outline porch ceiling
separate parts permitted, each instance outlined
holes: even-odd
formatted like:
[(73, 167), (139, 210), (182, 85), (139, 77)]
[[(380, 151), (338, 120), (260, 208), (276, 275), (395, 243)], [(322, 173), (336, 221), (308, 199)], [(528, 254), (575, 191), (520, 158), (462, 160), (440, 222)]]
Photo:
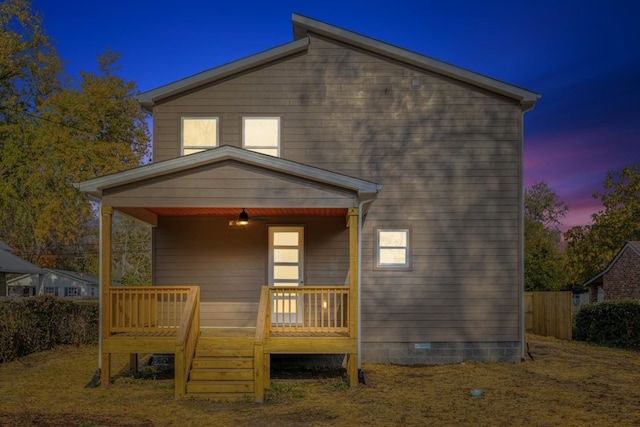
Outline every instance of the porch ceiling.
[[(342, 208), (258, 208), (244, 207), (250, 217), (281, 216), (345, 216), (348, 209)], [(147, 210), (158, 216), (205, 216), (203, 215), (237, 217), (243, 208), (147, 208)]]

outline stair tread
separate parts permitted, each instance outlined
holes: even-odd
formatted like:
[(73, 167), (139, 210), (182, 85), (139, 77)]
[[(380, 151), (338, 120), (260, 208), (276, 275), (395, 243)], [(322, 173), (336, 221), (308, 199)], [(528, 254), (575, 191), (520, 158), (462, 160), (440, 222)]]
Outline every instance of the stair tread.
[(198, 355), (200, 356), (195, 356), (193, 360), (223, 360), (221, 361), (228, 360), (236, 360), (241, 359), (252, 360), (255, 358), (252, 356), (230, 356), (202, 355)]
[(246, 367), (242, 368), (233, 368), (217, 367), (215, 368), (193, 368), (192, 367), (191, 372), (211, 372), (209, 371), (218, 372), (226, 372), (247, 371), (253, 371), (253, 368)]
[(195, 399), (207, 400), (224, 401), (253, 401), (253, 394), (246, 392), (219, 392), (221, 393), (213, 392), (193, 392), (185, 394), (187, 397)]
[(240, 380), (235, 381), (223, 380), (211, 380), (203, 381), (197, 380), (199, 381), (189, 381), (187, 384), (187, 393), (252, 393), (255, 387), (254, 381)]

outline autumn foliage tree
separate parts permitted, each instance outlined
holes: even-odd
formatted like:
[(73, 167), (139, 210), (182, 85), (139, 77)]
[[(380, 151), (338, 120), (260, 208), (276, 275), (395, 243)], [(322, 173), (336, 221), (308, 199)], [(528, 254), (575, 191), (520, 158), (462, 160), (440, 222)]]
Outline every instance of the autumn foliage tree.
[[(60, 60), (42, 25), (42, 18), (32, 10), (29, 2), (25, 0), (8, 0), (0, 4), (0, 189), (0, 236), (17, 249), (22, 256), (27, 253), (40, 252), (42, 248), (35, 248), (40, 244), (30, 237), (38, 233), (34, 230), (35, 219), (38, 215), (37, 206), (28, 206), (32, 194), (39, 191), (32, 187), (34, 162), (33, 149), (40, 134), (41, 121), (37, 118), (47, 98), (63, 88), (60, 77), (62, 69)], [(26, 256), (34, 262), (34, 257)]]
[(569, 273), (572, 280), (576, 283), (582, 283), (602, 271), (627, 241), (640, 240), (640, 170), (638, 165), (628, 165), (618, 172), (612, 172), (608, 173), (603, 185), (603, 191), (594, 195), (594, 198), (602, 200), (603, 209), (592, 216), (592, 224), (574, 227), (565, 233), (565, 238), (567, 242), (567, 254), (569, 262)]
[(135, 99), (137, 92), (135, 84), (118, 76), (118, 55), (110, 51), (98, 56), (97, 72), (81, 72), (79, 79), (72, 79), (62, 73), (58, 56), (43, 28), (41, 19), (26, 0), (6, 0), (0, 7), (2, 31), (0, 35), (0, 117), (0, 139), (2, 146), (0, 165), (0, 238), (15, 248), (20, 256), (41, 266), (86, 271), (87, 257), (98, 255), (95, 239), (87, 237), (95, 234), (94, 205), (74, 187), (73, 183), (139, 166), (148, 153), (150, 138), (145, 115)]

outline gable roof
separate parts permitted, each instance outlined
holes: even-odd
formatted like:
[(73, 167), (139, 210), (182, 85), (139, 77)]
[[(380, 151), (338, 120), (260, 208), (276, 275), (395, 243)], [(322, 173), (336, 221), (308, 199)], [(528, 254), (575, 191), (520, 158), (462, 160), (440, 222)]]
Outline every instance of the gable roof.
[(79, 190), (100, 198), (105, 190), (142, 181), (225, 161), (231, 160), (251, 166), (265, 169), (331, 186), (337, 187), (360, 194), (373, 194), (382, 189), (382, 185), (284, 159), (263, 154), (232, 146), (223, 146), (197, 153), (143, 166), (118, 173), (101, 177), (75, 184)]
[(268, 50), (218, 67), (213, 68), (180, 80), (140, 94), (137, 98), (138, 101), (144, 109), (150, 112), (155, 102), (214, 82), (227, 77), (277, 60), (297, 53), (307, 49), (309, 42), (308, 38), (304, 38)]
[(43, 274), (45, 271), (37, 266), (10, 253), (11, 249), (9, 246), (2, 242), (0, 242), (0, 273), (19, 274)]
[(629, 241), (623, 246), (613, 259), (604, 270), (584, 283), (583, 286), (587, 286), (593, 283), (598, 283), (603, 276), (609, 272), (611, 268), (615, 265), (618, 260), (627, 249), (631, 250), (636, 253), (636, 255), (640, 256), (640, 241)]
[(306, 37), (310, 32), (351, 45), (401, 62), (488, 90), (519, 101), (525, 111), (530, 110), (541, 95), (530, 91), (468, 70), (463, 68), (380, 41), (306, 17), (293, 13), (293, 23), (294, 35), (296, 39)]
[(59, 275), (80, 283), (90, 286), (99, 286), (99, 276), (76, 272), (64, 270), (54, 269), (45, 269), (49, 272)]
[[(42, 273), (46, 276), (54, 275), (61, 276), (78, 283), (88, 286), (99, 286), (99, 276), (91, 275), (64, 270), (44, 268)], [(6, 282), (10, 286), (15, 286), (15, 284), (31, 276), (36, 273), (28, 273), (18, 277), (16, 277)], [(111, 282), (115, 285), (119, 284), (115, 281)]]
[(413, 66), (469, 84), (518, 101), (524, 111), (531, 110), (541, 95), (530, 91), (420, 54), (331, 25), (293, 13), (292, 17), (294, 37), (294, 41), (242, 59), (217, 67), (202, 72), (186, 78), (140, 94), (137, 99), (145, 110), (151, 111), (156, 102), (228, 77), (266, 64), (285, 57), (307, 50), (309, 43), (308, 33), (312, 33), (344, 43)]

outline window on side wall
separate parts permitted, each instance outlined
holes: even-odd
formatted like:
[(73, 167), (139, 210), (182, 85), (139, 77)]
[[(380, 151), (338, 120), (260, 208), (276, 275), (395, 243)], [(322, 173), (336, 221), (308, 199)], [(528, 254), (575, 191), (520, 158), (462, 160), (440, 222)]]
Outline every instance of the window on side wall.
[(213, 148), (218, 146), (218, 117), (183, 117), (181, 125), (182, 129), (182, 142), (181, 147), (182, 151), (182, 155), (187, 155)]
[(278, 157), (280, 156), (280, 117), (244, 117), (242, 129), (243, 147), (248, 150)]
[(411, 269), (410, 259), (411, 255), (410, 250), (410, 229), (404, 228), (381, 228), (376, 230), (376, 269)]

